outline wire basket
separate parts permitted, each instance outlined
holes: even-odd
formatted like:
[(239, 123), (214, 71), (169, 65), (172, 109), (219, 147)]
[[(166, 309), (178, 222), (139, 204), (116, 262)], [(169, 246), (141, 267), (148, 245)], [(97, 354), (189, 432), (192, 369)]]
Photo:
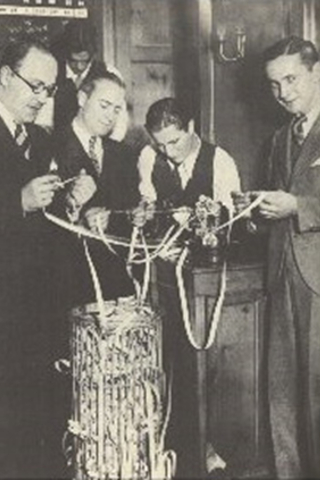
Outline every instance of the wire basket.
[(164, 376), (162, 368), (162, 342), (161, 321), (158, 315), (146, 305), (139, 309), (134, 298), (114, 302), (105, 302), (105, 317), (101, 320), (96, 303), (71, 310), (72, 388), (72, 411), (68, 430), (73, 434), (72, 465), (75, 480), (133, 479), (142, 480), (152, 478), (152, 446), (159, 444), (160, 432), (163, 419), (163, 396)]

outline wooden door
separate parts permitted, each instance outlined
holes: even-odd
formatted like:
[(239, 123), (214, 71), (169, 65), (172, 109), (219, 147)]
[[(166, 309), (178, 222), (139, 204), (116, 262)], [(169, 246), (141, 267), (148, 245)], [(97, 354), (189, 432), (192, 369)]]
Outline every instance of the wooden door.
[(153, 102), (161, 98), (172, 95), (174, 91), (172, 60), (172, 40), (171, 27), (170, 0), (115, 0), (114, 5), (114, 16), (115, 48), (114, 53), (116, 66), (122, 73), (127, 84), (129, 101), (132, 111), (132, 117), (135, 124), (144, 124), (146, 111)]

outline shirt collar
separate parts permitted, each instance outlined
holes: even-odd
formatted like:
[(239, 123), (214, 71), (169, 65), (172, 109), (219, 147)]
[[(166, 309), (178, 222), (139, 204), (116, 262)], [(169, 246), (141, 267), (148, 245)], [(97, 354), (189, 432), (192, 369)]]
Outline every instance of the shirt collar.
[(88, 74), (90, 69), (92, 65), (92, 61), (90, 61), (88, 65), (84, 71), (80, 74), (75, 74), (68, 64), (67, 62), (66, 65), (66, 77), (67, 79), (71, 79), (75, 84), (76, 82), (76, 81), (81, 83)]
[[(179, 173), (184, 173), (191, 177), (196, 160), (198, 157), (201, 146), (201, 140), (199, 136), (195, 133), (193, 133), (192, 136), (192, 147), (190, 152), (184, 160), (177, 166)], [(169, 161), (170, 166), (173, 170), (175, 167), (174, 163), (169, 160)]]
[[(76, 117), (75, 118), (72, 123), (72, 128), (74, 132), (84, 149), (87, 154), (88, 156), (89, 154), (89, 144), (90, 140), (93, 135), (90, 134), (83, 123)], [(97, 144), (101, 149), (102, 142), (101, 137), (96, 137), (97, 139)]]
[(304, 136), (307, 136), (314, 124), (320, 113), (320, 101), (317, 101), (311, 110), (306, 116), (306, 120), (303, 124), (302, 129), (303, 127)]
[(5, 124), (9, 130), (12, 136), (14, 137), (15, 135), (17, 124), (14, 119), (13, 115), (11, 113), (5, 106), (1, 101), (0, 104), (0, 115)]

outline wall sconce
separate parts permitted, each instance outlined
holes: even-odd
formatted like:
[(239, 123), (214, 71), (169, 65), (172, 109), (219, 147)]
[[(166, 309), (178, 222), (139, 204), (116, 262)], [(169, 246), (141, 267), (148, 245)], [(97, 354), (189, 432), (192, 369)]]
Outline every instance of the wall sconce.
[(245, 57), (245, 52), (246, 36), (245, 32), (244, 27), (238, 26), (235, 27), (235, 38), (236, 36), (235, 52), (233, 56), (228, 56), (226, 53), (226, 41), (227, 43), (226, 34), (226, 26), (219, 26), (217, 30), (217, 35), (218, 47), (217, 51), (219, 60), (223, 62), (235, 62)]

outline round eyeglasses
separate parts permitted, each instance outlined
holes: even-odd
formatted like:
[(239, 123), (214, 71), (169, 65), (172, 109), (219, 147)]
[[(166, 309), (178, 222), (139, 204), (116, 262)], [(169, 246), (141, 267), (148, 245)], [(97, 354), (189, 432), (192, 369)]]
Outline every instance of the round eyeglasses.
[(57, 90), (57, 86), (55, 85), (56, 84), (47, 86), (42, 83), (37, 84), (37, 85), (33, 84), (27, 80), (16, 71), (12, 69), (11, 69), (13, 73), (31, 89), (34, 94), (39, 95), (43, 93), (45, 91), (48, 97), (53, 97), (55, 94)]

